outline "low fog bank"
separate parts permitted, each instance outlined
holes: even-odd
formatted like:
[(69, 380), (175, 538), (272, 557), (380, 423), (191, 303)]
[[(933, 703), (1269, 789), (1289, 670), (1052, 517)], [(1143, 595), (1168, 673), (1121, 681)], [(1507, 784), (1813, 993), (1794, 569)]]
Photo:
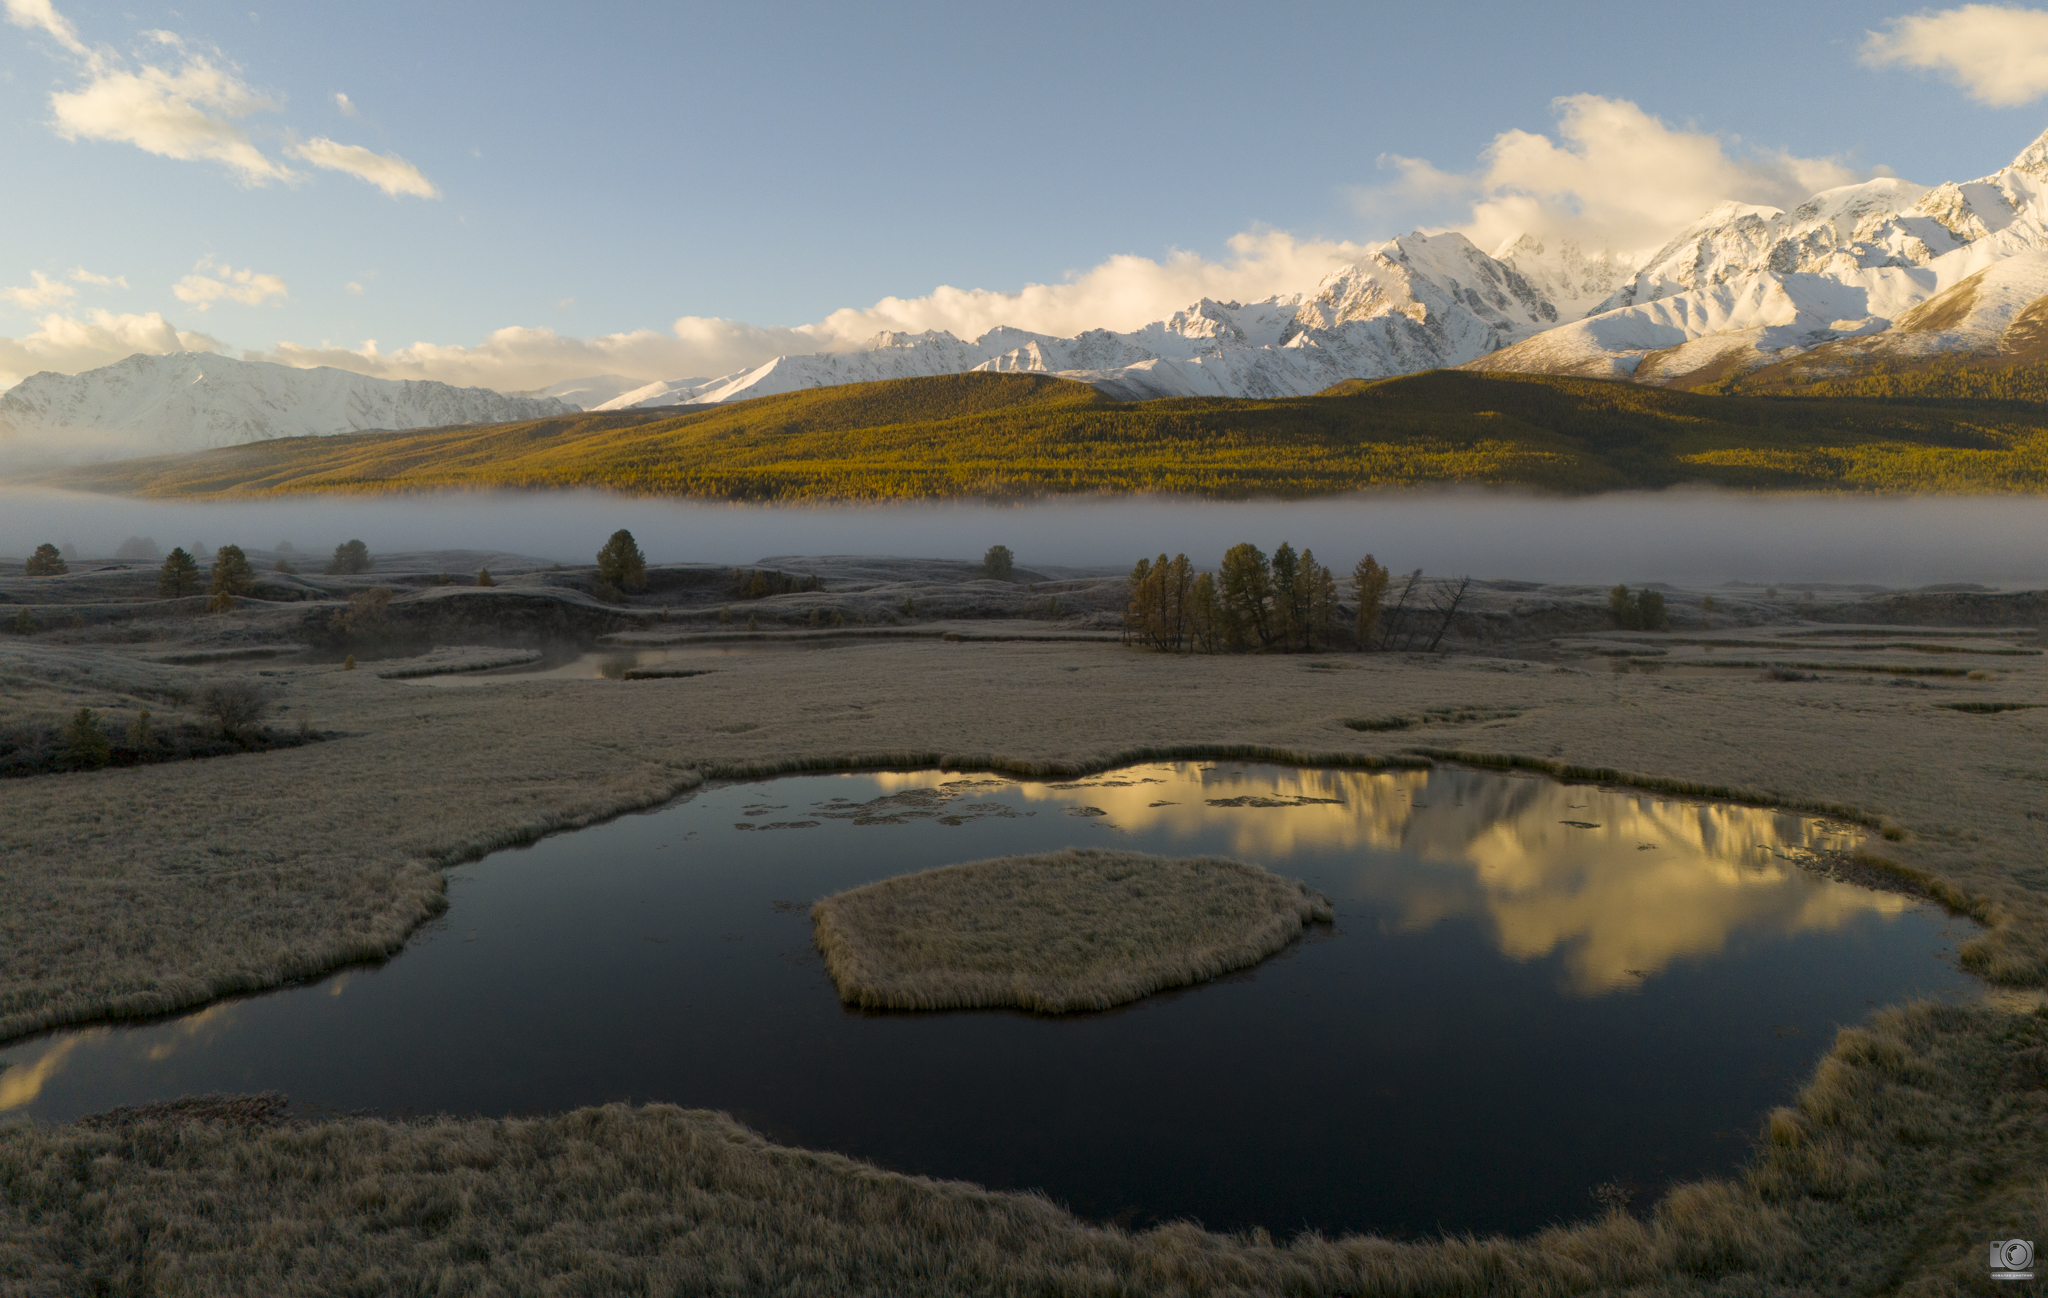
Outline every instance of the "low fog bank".
[(1361, 495), (1296, 502), (1094, 497), (1041, 503), (780, 507), (627, 498), (598, 493), (454, 493), (378, 498), (303, 497), (247, 502), (153, 501), (0, 486), (0, 555), (18, 559), (43, 542), (74, 546), (85, 558), (108, 556), (130, 535), (154, 539), (160, 547), (231, 544), (269, 548), (284, 540), (322, 557), (341, 541), (360, 536), (374, 552), (463, 549), (505, 551), (568, 563), (588, 563), (613, 529), (630, 528), (651, 561), (750, 563), (770, 555), (859, 554), (974, 559), (993, 543), (1009, 545), (1021, 565), (1125, 568), (1139, 556), (1184, 551), (1199, 564), (1212, 567), (1229, 545), (1248, 539), (1267, 550), (1286, 539), (1342, 571), (1369, 551), (1393, 568), (1543, 582), (1863, 583), (1895, 587), (1966, 581), (2005, 589), (2048, 587), (2048, 501), (2027, 497), (1765, 497), (1689, 490), (1562, 499), (1463, 491)]

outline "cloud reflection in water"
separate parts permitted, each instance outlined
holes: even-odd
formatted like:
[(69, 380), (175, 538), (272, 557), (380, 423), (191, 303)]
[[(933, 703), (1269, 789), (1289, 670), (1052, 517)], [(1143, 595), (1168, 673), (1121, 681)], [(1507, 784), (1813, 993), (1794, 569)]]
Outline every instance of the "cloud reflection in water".
[[(1853, 850), (1863, 835), (1843, 824), (1777, 811), (1558, 782), (1542, 777), (1453, 769), (1374, 772), (1175, 762), (1058, 784), (1024, 782), (994, 795), (1101, 808), (1107, 815), (1080, 838), (1121, 829), (1191, 838), (1226, 818), (1232, 853), (1287, 873), (1286, 859), (1297, 850), (1356, 850), (1352, 873), (1332, 894), (1381, 904), (1398, 916), (1396, 931), (1414, 932), (1454, 919), (1487, 925), (1501, 954), (1521, 961), (1561, 954), (1570, 991), (1593, 996), (1632, 986), (1679, 960), (1715, 954), (1742, 930), (1782, 934), (1835, 929), (1861, 915), (1898, 916), (1913, 907), (1911, 899), (1830, 880), (1800, 866), (1823, 853)], [(923, 773), (878, 776), (885, 788), (937, 787), (953, 776)]]

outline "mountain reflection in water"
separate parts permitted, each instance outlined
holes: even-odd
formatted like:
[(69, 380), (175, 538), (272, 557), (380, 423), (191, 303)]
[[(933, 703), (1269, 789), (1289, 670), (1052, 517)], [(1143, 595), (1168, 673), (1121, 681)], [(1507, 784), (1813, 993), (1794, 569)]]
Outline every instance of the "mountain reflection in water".
[[(1668, 1182), (1736, 1171), (1768, 1109), (1791, 1100), (1839, 1026), (1898, 1000), (1975, 995), (1973, 982), (1942, 957), (1969, 926), (1926, 903), (1861, 889), (1801, 865), (1856, 846), (1856, 830), (1810, 817), (1480, 770), (1341, 771), (1218, 762), (1147, 764), (1062, 783), (956, 771), (834, 773), (704, 786), (677, 803), (506, 850), (452, 872), (449, 909), (388, 962), (157, 1022), (85, 1027), (0, 1046), (0, 1115), (58, 1122), (119, 1106), (206, 1092), (284, 1091), (296, 1112), (519, 1114), (625, 1100), (722, 1109), (779, 1142), (870, 1159), (894, 1170), (1046, 1192), (1085, 1217), (1139, 1225), (1188, 1217), (1220, 1230), (1525, 1231), (1594, 1211), (1589, 1187), (1618, 1181), (1647, 1202)], [(843, 1007), (811, 941), (810, 901), (851, 886), (947, 863), (1090, 844), (1172, 855), (1230, 854), (1302, 880), (1334, 900), (1338, 918), (1256, 967), (1099, 1014), (865, 1013)]]
[[(1020, 784), (1022, 797), (1035, 801), (1079, 796), (1107, 813), (1107, 823), (1128, 832), (1195, 838), (1227, 815), (1228, 852), (1285, 872), (1284, 860), (1303, 850), (1362, 848), (1339, 878), (1325, 878), (1324, 890), (1335, 898), (1378, 902), (1401, 931), (1419, 931), (1450, 918), (1484, 920), (1502, 954), (1524, 961), (1562, 951), (1571, 989), (1590, 996), (1633, 985), (1677, 959), (1719, 952), (1737, 929), (1752, 927), (1786, 935), (1837, 928), (1855, 915), (1899, 915), (1915, 903), (1904, 896), (1844, 885), (1821, 886), (1808, 866), (1858, 847), (1863, 835), (1848, 825), (1769, 809), (1700, 802), (1555, 780), (1448, 768), (1383, 772), (1178, 764), (1144, 768), (1066, 784)], [(941, 775), (876, 775), (884, 788), (930, 787)]]

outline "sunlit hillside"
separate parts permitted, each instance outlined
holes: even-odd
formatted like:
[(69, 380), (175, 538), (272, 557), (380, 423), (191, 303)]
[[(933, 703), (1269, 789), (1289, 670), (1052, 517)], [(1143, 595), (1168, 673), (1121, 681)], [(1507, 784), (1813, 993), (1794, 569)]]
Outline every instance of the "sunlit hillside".
[(1309, 495), (1367, 488), (1467, 482), (1577, 493), (1695, 483), (1768, 490), (2034, 492), (2048, 487), (2048, 405), (1990, 399), (1895, 402), (1844, 393), (1822, 400), (1692, 393), (1588, 379), (1435, 371), (1374, 382), (1350, 381), (1317, 396), (1274, 400), (1180, 399), (1120, 404), (1085, 384), (1036, 375), (977, 373), (838, 386), (701, 408), (578, 414), (504, 425), (284, 439), (178, 456), (125, 461), (52, 472), (40, 481), (70, 488), (158, 497), (251, 496), (300, 492), (370, 493), (455, 488), (585, 488), (732, 500), (874, 500), (1153, 491), (1228, 497)]

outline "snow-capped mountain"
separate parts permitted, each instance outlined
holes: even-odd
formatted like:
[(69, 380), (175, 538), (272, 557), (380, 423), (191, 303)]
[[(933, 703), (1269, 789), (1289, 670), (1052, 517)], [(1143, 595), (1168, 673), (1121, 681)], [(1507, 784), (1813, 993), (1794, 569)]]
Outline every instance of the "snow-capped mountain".
[[(2018, 299), (2037, 281), (2032, 259), (2048, 249), (2048, 134), (2041, 136), (2007, 167), (1978, 181), (1927, 188), (1891, 177), (1826, 191), (1790, 212), (1731, 203), (1717, 207), (1668, 242), (1587, 316), (1470, 363), (1472, 368), (1626, 377), (1648, 382), (1698, 382), (1827, 348), (1843, 368), (1863, 359), (1953, 351), (2000, 352), (2003, 332), (2031, 302)], [(1921, 306), (1972, 281), (1967, 325), (1909, 328)]]
[(38, 372), (0, 396), (0, 456), (12, 462), (61, 462), (118, 455), (166, 454), (279, 437), (529, 419), (572, 412), (574, 407), (554, 398), (513, 397), (484, 388), (459, 388), (433, 381), (379, 379), (333, 368), (297, 368), (266, 362), (241, 361), (210, 352), (140, 355), (74, 376)]
[[(1647, 382), (1696, 382), (1851, 340), (1884, 336), (1915, 307), (1992, 265), (2048, 247), (2048, 133), (2002, 170), (1979, 181), (1928, 188), (1893, 176), (1824, 191), (1790, 211), (1733, 202), (1718, 205), (1646, 256), (1524, 235), (1486, 254), (1459, 234), (1412, 234), (1387, 241), (1311, 290), (1248, 304), (1205, 299), (1166, 319), (1129, 332), (1097, 330), (1062, 339), (1001, 327), (970, 341), (943, 332), (880, 334), (856, 351), (780, 358), (734, 374), (653, 384), (622, 395), (602, 408), (712, 403), (834, 384), (981, 369), (1051, 373), (1088, 381), (1120, 397), (1201, 396), (1261, 397), (1308, 394), (1347, 378), (1376, 378), (1442, 366), (1630, 377)], [(1963, 346), (1971, 331), (1940, 330), (1898, 344), (1919, 351)], [(1845, 357), (1884, 350), (1838, 348)]]
[(538, 389), (507, 393), (508, 397), (555, 398), (577, 409), (588, 410), (612, 400), (629, 391), (646, 386), (645, 380), (616, 374), (601, 374), (559, 381)]
[(2048, 133), (2001, 170), (1979, 180), (1927, 188), (1892, 176), (1821, 192), (1790, 211), (1733, 202), (1718, 205), (1646, 255), (1587, 249), (1564, 239), (1517, 236), (1487, 254), (1459, 233), (1411, 234), (1386, 241), (1313, 287), (1251, 303), (1202, 299), (1166, 319), (1124, 332), (1097, 328), (1066, 338), (999, 326), (970, 341), (942, 331), (878, 334), (857, 350), (781, 357), (732, 374), (646, 383), (616, 374), (573, 379), (524, 395), (235, 360), (212, 354), (142, 355), (74, 377), (40, 373), (0, 396), (0, 460), (57, 460), (187, 450), (281, 436), (534, 418), (569, 412), (714, 403), (839, 384), (985, 370), (1055, 374), (1085, 381), (1127, 400), (1169, 396), (1278, 397), (1311, 394), (1347, 379), (1385, 377), (1436, 367), (1562, 373), (1690, 385), (1797, 359), (1800, 374), (1847, 371), (1875, 362), (1963, 352), (1991, 361), (2048, 359)]
[[(836, 384), (983, 370), (1053, 373), (1083, 379), (1127, 399), (1172, 396), (1272, 397), (1309, 394), (1349, 377), (1380, 377), (1470, 361), (1559, 322), (1559, 309), (1514, 266), (1487, 255), (1460, 234), (1417, 234), (1386, 241), (1309, 292), (1245, 303), (1202, 300), (1169, 318), (1128, 332), (1093, 330), (1068, 339), (999, 327), (969, 342), (944, 331), (878, 334), (859, 351), (778, 357), (758, 367), (713, 379), (689, 379), (647, 385), (598, 408), (714, 403)], [(1560, 280), (1569, 272), (1545, 263), (1545, 269)], [(1525, 260), (1542, 253), (1541, 246), (1522, 250)]]

